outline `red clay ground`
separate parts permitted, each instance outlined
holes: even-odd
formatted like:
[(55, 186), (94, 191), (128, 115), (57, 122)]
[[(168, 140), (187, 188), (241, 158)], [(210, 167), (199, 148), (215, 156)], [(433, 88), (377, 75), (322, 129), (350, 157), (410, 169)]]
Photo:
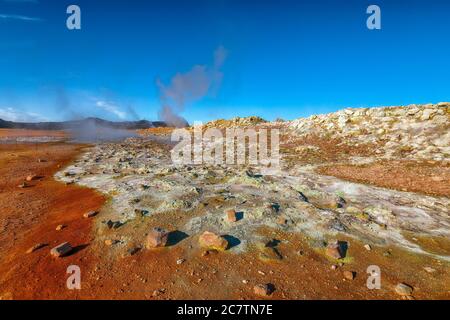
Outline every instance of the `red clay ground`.
[[(414, 255), (395, 248), (375, 247), (368, 252), (359, 241), (341, 236), (339, 240), (349, 240), (350, 246), (345, 264), (336, 270), (331, 270), (331, 265), (339, 262), (329, 260), (320, 249), (312, 249), (303, 234), (295, 235), (265, 228), (258, 231), (268, 239), (282, 240), (278, 247), (283, 257), (282, 261), (263, 261), (258, 258), (259, 252), (256, 247), (243, 254), (224, 252), (203, 257), (195, 236), (187, 238), (172, 247), (152, 251), (144, 249), (131, 256), (123, 256), (122, 252), (113, 246), (109, 247), (99, 240), (93, 222), (101, 221), (102, 214), (92, 219), (85, 219), (81, 216), (87, 211), (99, 209), (105, 201), (104, 197), (91, 190), (72, 185), (68, 186), (53, 180), (53, 174), (77, 156), (84, 146), (59, 143), (33, 145), (0, 145), (0, 218), (1, 222), (0, 245), (0, 297), (4, 299), (100, 299), (254, 299), (253, 286), (259, 283), (274, 283), (276, 290), (269, 299), (401, 299), (392, 289), (399, 282), (405, 282), (415, 287), (413, 297), (420, 299), (450, 298), (450, 274), (448, 265), (426, 257)], [(66, 289), (66, 268), (73, 264), (80, 266), (82, 273), (82, 289), (73, 291)], [(382, 273), (382, 290), (368, 290), (366, 286), (366, 268), (372, 264), (380, 266)], [(65, 258), (52, 258), (49, 253), (51, 247), (67, 240), (77, 248), (76, 252)], [(151, 222), (154, 226), (160, 226), (172, 230), (175, 224), (169, 217), (153, 216)], [(440, 239), (430, 241), (419, 239), (429, 246), (437, 246), (446, 253), (450, 248), (450, 240)], [(34, 181), (31, 187), (21, 189), (17, 187), (29, 173), (43, 176), (42, 180)], [(24, 253), (39, 241), (50, 245), (30, 254)], [(344, 269), (357, 272), (355, 280), (345, 280), (342, 274)], [(61, 231), (56, 231), (55, 227), (61, 223), (68, 226)], [(432, 267), (436, 272), (428, 274), (423, 267)], [(141, 245), (144, 239), (136, 239), (135, 245)], [(179, 265), (175, 262), (181, 258), (187, 260)], [(45, 158), (48, 162), (37, 162)]]
[(65, 138), (69, 136), (68, 135), (67, 133), (63, 131), (39, 130), (14, 129), (0, 129), (0, 138), (3, 137), (10, 137), (14, 138), (17, 137), (33, 137), (48, 136)]

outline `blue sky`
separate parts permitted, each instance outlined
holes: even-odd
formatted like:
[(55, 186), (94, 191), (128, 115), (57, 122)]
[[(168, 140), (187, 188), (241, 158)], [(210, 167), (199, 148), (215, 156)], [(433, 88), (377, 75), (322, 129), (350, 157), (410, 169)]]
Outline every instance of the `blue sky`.
[[(450, 25), (448, 21), (450, 1), (391, 0), (387, 1), (340, 0), (293, 1), (243, 0), (140, 1), (104, 0), (0, 0), (0, 117), (15, 120), (57, 120), (88, 116), (99, 116), (113, 120), (141, 118), (156, 119), (161, 105), (161, 86), (157, 85), (158, 80), (168, 89), (175, 74), (188, 75), (194, 66), (204, 66), (208, 76), (214, 73), (214, 52), (221, 47), (227, 55), (217, 72), (221, 79), (212, 81), (204, 94), (187, 100), (181, 113), (188, 121), (256, 115), (269, 119), (280, 117), (289, 119), (337, 110), (344, 107), (360, 107), (448, 101), (450, 89)], [(71, 4), (79, 4), (82, 14), (82, 30), (71, 31), (66, 28), (66, 7)], [(382, 30), (366, 29), (366, 9), (372, 3), (381, 7)]]

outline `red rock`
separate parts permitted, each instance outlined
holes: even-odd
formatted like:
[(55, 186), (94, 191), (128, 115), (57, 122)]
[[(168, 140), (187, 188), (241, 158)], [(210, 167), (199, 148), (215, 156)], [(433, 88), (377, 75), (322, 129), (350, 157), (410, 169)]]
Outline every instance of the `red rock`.
[(61, 224), (56, 227), (56, 231), (60, 231), (66, 227), (64, 224)]
[(35, 245), (27, 250), (26, 253), (32, 253), (37, 250), (43, 247), (47, 246), (47, 244), (43, 243), (39, 243)]
[(26, 177), (26, 181), (30, 182), (31, 181), (39, 179), (39, 176), (37, 175), (30, 175)]
[(277, 218), (277, 223), (281, 225), (286, 225), (288, 223), (288, 219), (284, 216), (282, 215)]
[(340, 250), (339, 245), (337, 242), (333, 242), (329, 244), (328, 245), (326, 249), (326, 255), (330, 257), (335, 259), (339, 259), (343, 258)]
[(236, 211), (233, 209), (228, 209), (230, 210), (226, 210), (225, 212), (227, 216), (227, 220), (230, 222), (236, 222), (238, 220)]
[(96, 216), (98, 213), (98, 211), (91, 211), (86, 213), (82, 216), (85, 218), (90, 218)]
[(161, 228), (153, 228), (148, 235), (146, 239), (146, 248), (148, 249), (167, 246), (166, 245), (168, 240), (168, 237), (169, 233), (165, 230)]
[(199, 238), (199, 242), (202, 247), (223, 251), (227, 249), (228, 247), (228, 241), (222, 237), (211, 232), (207, 231), (205, 231)]
[(66, 255), (72, 251), (73, 249), (69, 242), (65, 242), (53, 248), (50, 253), (51, 253), (52, 256), (57, 257), (61, 257)]
[(345, 279), (349, 280), (353, 280), (355, 277), (355, 272), (351, 271), (344, 271), (343, 274)]
[(254, 293), (257, 295), (266, 297), (271, 295), (274, 290), (273, 287), (273, 285), (269, 284), (259, 284), (254, 286)]

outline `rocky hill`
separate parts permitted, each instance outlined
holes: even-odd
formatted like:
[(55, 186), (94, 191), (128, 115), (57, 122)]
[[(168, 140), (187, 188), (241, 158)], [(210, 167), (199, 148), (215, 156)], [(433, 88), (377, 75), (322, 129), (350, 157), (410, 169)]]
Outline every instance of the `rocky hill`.
[(437, 104), (413, 105), (396, 107), (362, 108), (355, 109), (351, 108), (341, 110), (330, 114), (316, 115), (306, 118), (302, 118), (284, 123), (297, 137), (305, 137), (313, 135), (328, 139), (338, 139), (348, 145), (356, 147), (363, 145), (369, 145), (376, 149), (375, 153), (381, 157), (390, 158), (397, 158), (443, 160), (450, 158), (450, 103), (445, 102)]

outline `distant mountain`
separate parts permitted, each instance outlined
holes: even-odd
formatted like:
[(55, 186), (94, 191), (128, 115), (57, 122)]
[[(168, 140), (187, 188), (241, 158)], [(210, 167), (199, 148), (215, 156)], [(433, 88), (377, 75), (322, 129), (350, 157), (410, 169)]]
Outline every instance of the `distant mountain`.
[(103, 119), (90, 117), (86, 119), (57, 122), (39, 122), (33, 123), (19, 122), (7, 121), (0, 118), (0, 128), (22, 129), (43, 130), (54, 130), (75, 129), (87, 126), (94, 126), (117, 129), (127, 129), (132, 130), (139, 129), (143, 129), (155, 127), (167, 127), (166, 123), (161, 121), (148, 121), (146, 120), (117, 122), (109, 121)]

